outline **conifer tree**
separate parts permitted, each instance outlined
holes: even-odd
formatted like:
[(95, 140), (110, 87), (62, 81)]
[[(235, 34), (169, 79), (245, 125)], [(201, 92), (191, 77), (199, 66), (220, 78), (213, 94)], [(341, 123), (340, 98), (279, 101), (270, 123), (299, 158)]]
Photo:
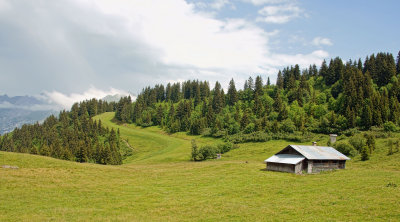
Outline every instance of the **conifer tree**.
[(295, 79), (296, 80), (300, 80), (300, 75), (301, 75), (299, 66), (300, 65), (296, 64), (293, 71), (293, 75)]
[(328, 67), (326, 63), (326, 60), (323, 60), (323, 61), (320, 68), (319, 73), (320, 76), (325, 77), (328, 75)]
[(253, 78), (250, 76), (248, 79), (247, 84), (248, 82), (248, 87), (250, 90), (254, 90), (255, 87)]
[(255, 85), (255, 90), (254, 88), (255, 94), (256, 94), (261, 97), (263, 94), (263, 84), (261, 76), (257, 76), (256, 78)]
[(244, 130), (249, 123), (248, 114), (247, 110), (245, 110), (242, 117), (240, 122), (240, 126), (241, 130)]
[(213, 90), (213, 95), (212, 104), (214, 112), (218, 114), (222, 109), (224, 105), (223, 98), (223, 94), (222, 92), (220, 83), (217, 81)]
[(371, 105), (369, 100), (367, 100), (364, 104), (364, 106), (362, 112), (362, 117), (361, 115), (362, 122), (364, 129), (369, 130), (373, 123), (372, 118)]
[(367, 149), (366, 145), (365, 147), (364, 145), (361, 150), (361, 160), (364, 161), (369, 160), (369, 155)]
[(283, 89), (284, 85), (282, 74), (280, 70), (279, 70), (277, 78), (277, 82), (276, 85), (278, 88), (279, 89)]
[(397, 74), (400, 74), (400, 52), (399, 50), (397, 57), (397, 61), (396, 66)]
[(246, 80), (245, 79), (244, 86), (243, 90), (245, 90), (249, 89), (248, 81)]
[(229, 81), (229, 86), (227, 95), (228, 99), (228, 105), (232, 106), (238, 101), (238, 97), (235, 85), (233, 78), (232, 78), (230, 82)]

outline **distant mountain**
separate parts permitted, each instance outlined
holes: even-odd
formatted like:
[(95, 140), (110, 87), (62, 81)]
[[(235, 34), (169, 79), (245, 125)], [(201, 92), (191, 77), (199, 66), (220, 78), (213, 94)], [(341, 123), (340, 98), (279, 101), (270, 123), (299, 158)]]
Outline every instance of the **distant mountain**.
[(20, 96), (10, 97), (7, 95), (0, 95), (0, 135), (12, 131), (15, 127), (20, 127), (24, 124), (31, 124), (43, 120), (47, 117), (52, 114), (57, 114), (58, 110), (52, 105), (47, 102), (31, 96)]
[(16, 127), (20, 127), (25, 124), (32, 124), (36, 122), (44, 120), (44, 119), (52, 114), (57, 114), (58, 112), (53, 110), (41, 111), (34, 111), (23, 109), (0, 109), (0, 134), (4, 134), (5, 133), (10, 132), (16, 128)]
[(13, 105), (20, 106), (28, 106), (44, 104), (44, 102), (37, 99), (37, 98), (29, 96), (20, 96), (10, 97), (7, 95), (0, 95), (0, 104), (6, 103), (7, 102)]
[[(58, 115), (59, 111), (63, 109), (61, 106), (48, 101), (47, 102), (46, 95), (42, 95), (38, 97), (30, 96), (18, 96), (10, 97), (7, 95), (0, 95), (0, 134), (4, 134), (13, 130), (17, 127), (20, 127), (25, 124), (32, 124), (38, 121), (42, 121), (47, 117), (53, 114)], [(127, 95), (116, 94), (114, 95), (108, 95), (101, 99), (101, 100), (109, 102), (118, 102), (121, 98)], [(134, 101), (136, 96), (131, 96)]]

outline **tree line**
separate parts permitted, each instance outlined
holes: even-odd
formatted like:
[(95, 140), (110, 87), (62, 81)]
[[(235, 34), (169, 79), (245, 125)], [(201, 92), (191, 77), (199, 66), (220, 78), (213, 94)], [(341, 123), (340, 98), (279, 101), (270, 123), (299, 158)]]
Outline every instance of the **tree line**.
[(345, 62), (338, 57), (327, 61), (323, 61), (319, 68), (314, 64), (303, 70), (297, 65), (287, 67), (278, 72), (276, 84), (271, 84), (269, 77), (265, 82), (261, 76), (249, 77), (245, 82), (243, 88), (238, 90), (232, 78), (229, 84), (226, 94), (218, 80), (212, 89), (207, 81), (192, 80), (164, 85), (160, 84), (153, 87), (145, 87), (134, 102), (128, 97), (122, 98), (116, 105), (115, 119), (128, 123), (134, 123), (143, 127), (152, 126), (159, 126), (171, 133), (182, 131), (195, 135), (201, 134), (211, 136), (228, 138), (233, 136), (237, 139), (238, 135), (292, 134), (297, 133), (341, 133), (355, 129), (368, 130), (372, 127), (384, 127), (393, 131), (398, 130), (400, 122), (400, 67), (399, 63), (400, 51), (395, 62), (393, 54), (380, 52), (366, 57), (364, 61), (360, 59), (354, 61), (350, 60)]
[(38, 123), (30, 125), (26, 124), (10, 133), (8, 133), (0, 137), (0, 150), (5, 151), (27, 153), (53, 157), (55, 158), (80, 162), (89, 162), (103, 164), (122, 164), (122, 160), (120, 152), (120, 147), (119, 130), (110, 129), (103, 126), (101, 120), (95, 121), (91, 118), (99, 113), (115, 111), (116, 103), (114, 102), (109, 103), (101, 100), (92, 99), (72, 105), (71, 111), (61, 111), (58, 118), (52, 115), (45, 119), (43, 123)]

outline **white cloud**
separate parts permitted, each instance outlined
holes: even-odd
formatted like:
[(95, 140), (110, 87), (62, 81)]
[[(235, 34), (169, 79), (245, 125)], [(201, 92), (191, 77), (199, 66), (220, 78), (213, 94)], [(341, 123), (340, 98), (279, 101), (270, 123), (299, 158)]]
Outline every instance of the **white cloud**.
[(251, 3), (257, 6), (261, 5), (270, 4), (278, 4), (290, 2), (294, 2), (294, 0), (242, 0), (242, 1)]
[[(243, 19), (218, 19), (214, 14), (196, 10), (195, 4), (190, 4), (183, 0), (113, 0), (60, 0), (24, 1), (0, 0), (10, 6), (7, 11), (0, 11), (0, 28), (3, 34), (0, 44), (0, 65), (5, 75), (0, 75), (0, 88), (6, 92), (17, 94), (37, 94), (39, 90), (45, 90), (50, 98), (57, 103), (67, 108), (75, 102), (101, 93), (66, 94), (60, 93), (83, 92), (91, 84), (104, 89), (111, 86), (137, 93), (146, 86), (178, 79), (196, 79), (213, 81), (218, 80), (227, 84), (231, 77), (239, 79), (254, 73), (276, 75), (276, 70), (283, 66), (322, 60), (326, 54), (316, 53), (290, 55), (276, 53), (270, 49), (271, 40), (280, 33), (276, 30), (265, 30), (253, 22)], [(262, 9), (264, 20), (276, 22), (287, 21), (297, 16), (301, 11), (298, 6), (290, 4)], [(280, 13), (290, 18), (278, 18)], [(228, 1), (221, 1), (220, 4), (228, 4)]]
[[(203, 10), (203, 12), (210, 9), (213, 10), (220, 10), (225, 7), (229, 5), (232, 10), (236, 9), (235, 5), (230, 1), (232, 0), (213, 0), (211, 1), (206, 1), (208, 2), (202, 1), (196, 1), (192, 3), (195, 7), (201, 10)], [(214, 14), (216, 13), (212, 13), (210, 14)]]
[[(131, 94), (122, 90), (111, 88), (110, 89), (106, 91), (98, 89), (92, 86), (88, 89), (88, 90), (80, 94), (78, 93), (64, 94), (60, 92), (56, 91), (49, 92), (45, 92), (44, 95), (47, 100), (50, 104), (55, 104), (64, 109), (70, 109), (74, 103), (86, 100), (93, 99), (91, 98), (101, 99), (107, 96), (108, 95), (122, 95), (126, 96)], [(134, 101), (136, 97), (132, 96)]]
[(331, 46), (333, 45), (332, 41), (328, 38), (319, 37), (315, 37), (312, 42), (312, 44), (316, 46), (320, 46), (324, 45)]
[(259, 10), (258, 12), (261, 16), (257, 17), (257, 21), (269, 23), (274, 23), (281, 24), (286, 23), (295, 18), (300, 17), (303, 10), (299, 7), (293, 4), (286, 4), (284, 5), (278, 5), (266, 6)]
[(224, 7), (230, 3), (229, 0), (215, 0), (210, 6), (213, 8), (218, 10)]

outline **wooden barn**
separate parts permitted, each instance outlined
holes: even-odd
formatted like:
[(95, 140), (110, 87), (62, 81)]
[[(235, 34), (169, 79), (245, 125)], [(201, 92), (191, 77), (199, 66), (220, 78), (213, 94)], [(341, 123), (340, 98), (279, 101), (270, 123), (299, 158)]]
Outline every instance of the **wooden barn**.
[(267, 166), (267, 170), (273, 171), (277, 171), (301, 174), (303, 171), (309, 173), (317, 173), (321, 171), (339, 169), (344, 169), (346, 161), (350, 159), (332, 147), (316, 146), (315, 144), (311, 146), (299, 145), (289, 145), (285, 148), (279, 152), (269, 158), (265, 160)]

